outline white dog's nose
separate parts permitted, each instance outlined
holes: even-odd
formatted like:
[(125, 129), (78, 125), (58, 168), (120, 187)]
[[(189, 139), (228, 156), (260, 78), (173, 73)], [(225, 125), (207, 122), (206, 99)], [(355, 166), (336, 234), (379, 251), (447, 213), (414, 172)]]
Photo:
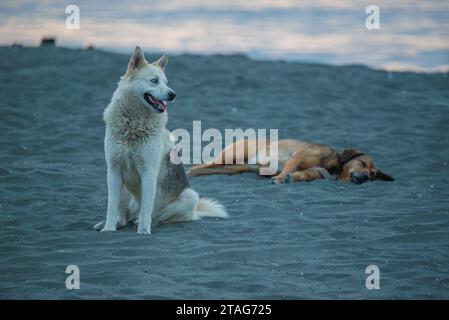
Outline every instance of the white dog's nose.
[(176, 96), (176, 92), (174, 91), (170, 91), (168, 94), (168, 100), (170, 101), (174, 100)]

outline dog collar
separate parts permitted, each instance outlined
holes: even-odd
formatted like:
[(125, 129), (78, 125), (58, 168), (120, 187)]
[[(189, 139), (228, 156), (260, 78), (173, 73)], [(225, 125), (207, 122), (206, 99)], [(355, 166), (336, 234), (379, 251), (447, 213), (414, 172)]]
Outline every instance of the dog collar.
[(342, 167), (347, 163), (358, 157), (365, 155), (365, 153), (359, 152), (361, 153), (357, 153), (348, 159), (344, 161), (341, 161), (340, 155), (338, 156), (340, 161), (341, 167)]

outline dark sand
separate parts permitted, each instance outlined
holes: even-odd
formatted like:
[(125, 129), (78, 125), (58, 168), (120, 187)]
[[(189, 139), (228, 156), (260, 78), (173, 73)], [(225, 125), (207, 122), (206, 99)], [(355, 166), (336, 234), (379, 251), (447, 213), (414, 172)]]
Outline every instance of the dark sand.
[[(279, 128), (280, 138), (292, 137), (327, 143), (340, 148), (351, 146), (369, 152), (379, 167), (396, 178), (394, 183), (376, 182), (359, 185), (330, 181), (272, 186), (268, 180), (252, 174), (200, 177), (192, 180), (193, 187), (202, 195), (216, 198), (226, 206), (231, 216), (227, 221), (204, 220), (193, 223), (165, 225), (155, 228), (153, 236), (140, 236), (130, 227), (115, 233), (100, 233), (92, 230), (92, 225), (105, 218), (107, 197), (105, 164), (103, 150), (104, 125), (101, 116), (128, 61), (128, 56), (96, 51), (82, 51), (57, 48), (0, 48), (0, 298), (52, 299), (71, 298), (277, 298), (449, 298), (449, 78), (447, 74), (390, 73), (359, 66), (338, 67), (312, 64), (252, 61), (242, 56), (173, 56), (168, 67), (168, 76), (179, 97), (170, 107), (169, 128), (192, 128), (192, 120), (203, 120), (203, 128)], [(381, 290), (366, 290), (364, 269), (371, 264), (377, 264), (381, 271)], [(81, 268), (81, 290), (65, 289), (65, 267), (74, 263)]]

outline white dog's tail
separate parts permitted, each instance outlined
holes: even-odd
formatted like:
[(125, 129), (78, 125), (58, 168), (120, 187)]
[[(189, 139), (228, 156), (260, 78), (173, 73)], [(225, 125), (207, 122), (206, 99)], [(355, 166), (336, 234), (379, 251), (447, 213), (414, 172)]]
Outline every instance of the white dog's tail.
[(228, 215), (225, 209), (221, 204), (216, 201), (212, 199), (204, 198), (200, 198), (195, 210), (195, 217), (196, 219), (204, 217), (226, 218)]

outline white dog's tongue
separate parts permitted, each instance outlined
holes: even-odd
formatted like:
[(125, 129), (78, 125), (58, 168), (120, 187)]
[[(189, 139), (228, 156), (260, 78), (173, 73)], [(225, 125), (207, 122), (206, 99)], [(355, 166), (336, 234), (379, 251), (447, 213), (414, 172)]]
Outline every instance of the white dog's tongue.
[(166, 111), (167, 107), (165, 103), (162, 101), (152, 96), (150, 96), (151, 101), (155, 104), (156, 104), (164, 111)]

